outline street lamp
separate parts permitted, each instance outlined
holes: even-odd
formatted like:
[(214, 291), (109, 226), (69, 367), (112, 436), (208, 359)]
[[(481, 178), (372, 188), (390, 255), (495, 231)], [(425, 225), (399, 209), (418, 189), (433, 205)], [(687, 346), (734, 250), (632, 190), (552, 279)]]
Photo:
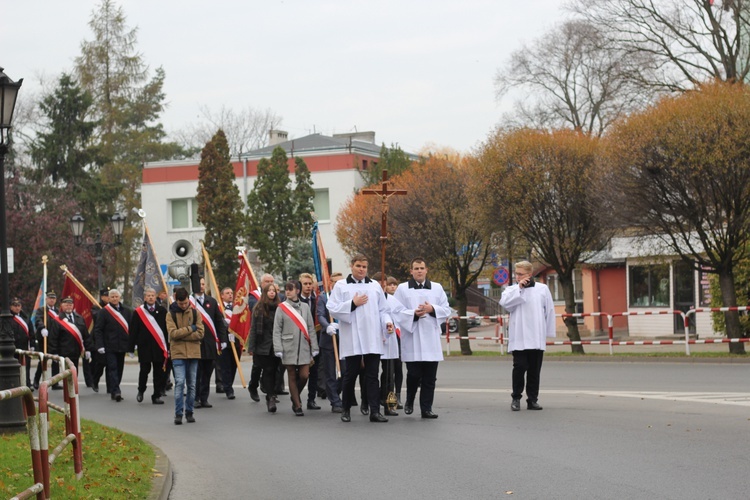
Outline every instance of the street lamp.
[[(18, 92), (22, 84), (23, 79), (13, 83), (0, 66), (0, 253), (0, 391), (20, 386), (20, 365), (13, 355), (15, 350), (14, 337), (11, 325), (12, 317), (9, 308), (9, 286), (6, 221), (5, 186), (4, 158), (9, 148), (9, 134)], [(26, 423), (23, 416), (22, 401), (19, 397), (9, 400), (0, 402), (0, 432), (19, 432), (25, 428)]]
[(79, 213), (77, 213), (69, 219), (76, 246), (85, 245), (89, 253), (92, 249), (97, 262), (98, 282), (98, 290), (103, 288), (102, 272), (104, 251), (110, 248), (118, 246), (122, 243), (122, 237), (125, 227), (126, 217), (120, 213), (115, 213), (110, 219), (115, 239), (112, 243), (103, 242), (100, 229), (96, 229), (95, 238), (94, 242), (84, 244), (83, 239), (83, 235), (85, 224), (85, 218)]

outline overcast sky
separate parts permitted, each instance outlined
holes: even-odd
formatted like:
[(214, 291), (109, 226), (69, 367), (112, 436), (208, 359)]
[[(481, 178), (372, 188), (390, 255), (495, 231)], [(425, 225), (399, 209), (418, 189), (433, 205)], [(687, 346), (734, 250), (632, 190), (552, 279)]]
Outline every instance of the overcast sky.
[[(138, 28), (138, 49), (151, 70), (161, 66), (166, 72), (165, 88), (167, 108), (161, 119), (169, 133), (199, 119), (199, 106), (271, 109), (283, 118), (281, 128), (296, 138), (315, 131), (326, 134), (374, 130), (377, 143), (396, 143), (411, 153), (430, 143), (467, 151), (482, 141), (510, 107), (511, 98), (496, 102), (492, 77), (522, 43), (535, 39), (563, 19), (562, 0), (383, 0), (366, 2), (357, 0), (213, 0), (120, 0), (129, 26)], [(0, 64), (11, 79), (25, 78), (21, 92), (39, 92), (41, 79), (56, 80), (61, 72), (71, 70), (82, 41), (94, 38), (87, 24), (98, 1), (26, 0), (0, 3)]]

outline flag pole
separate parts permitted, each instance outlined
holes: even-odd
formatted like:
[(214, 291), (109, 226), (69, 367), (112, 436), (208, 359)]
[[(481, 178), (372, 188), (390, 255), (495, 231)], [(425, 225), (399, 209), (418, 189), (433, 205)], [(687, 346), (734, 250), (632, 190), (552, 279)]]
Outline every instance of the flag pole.
[[(327, 260), (323, 246), (319, 228), (316, 229), (315, 234), (316, 239), (315, 243), (318, 249), (321, 272), (321, 278), (324, 294), (325, 292), (327, 298), (329, 297), (331, 292), (330, 288), (331, 282), (327, 267)], [(336, 335), (332, 335), (331, 338), (334, 352), (336, 373), (336, 378), (341, 379), (341, 370)], [(314, 213), (311, 214), (317, 226), (317, 219)], [(329, 322), (332, 322), (332, 318), (329, 312)]]
[(61, 265), (60, 268), (63, 272), (64, 277), (66, 274), (73, 282), (96, 307), (101, 308), (101, 306), (99, 303), (88, 291), (75, 277), (69, 270), (66, 265)]
[[(148, 238), (149, 244), (151, 248), (152, 253), (157, 264), (159, 263), (159, 261), (155, 251), (147, 224), (145, 220), (143, 222), (145, 232)], [(164, 290), (167, 294), (167, 302), (169, 305), (172, 301), (172, 298), (169, 294), (169, 289), (160, 268), (159, 276)]]
[[(201, 245), (206, 271), (210, 276), (213, 288), (216, 295), (217, 301), (221, 300), (220, 293), (218, 289), (218, 284), (212, 269), (211, 262), (203, 241), (201, 239)], [(233, 355), (240, 378), (244, 390), (247, 387), (243, 372), (241, 368), (240, 361), (234, 342), (227, 342), (230, 344)], [(222, 300), (222, 310), (224, 308)]]
[[(43, 320), (44, 324), (44, 328), (47, 329), (47, 303), (46, 299), (47, 287), (47, 267), (48, 257), (45, 255), (42, 256), (43, 270), (43, 304), (44, 309), (43, 310), (44, 316)], [(47, 337), (45, 336), (43, 340), (43, 350), (44, 354), (47, 354)]]

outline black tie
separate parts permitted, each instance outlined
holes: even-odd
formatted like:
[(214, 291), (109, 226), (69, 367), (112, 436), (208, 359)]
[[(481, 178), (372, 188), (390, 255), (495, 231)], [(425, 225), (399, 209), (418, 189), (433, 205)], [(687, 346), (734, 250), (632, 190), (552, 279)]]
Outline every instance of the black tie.
[(155, 309), (154, 306), (149, 306), (149, 310), (152, 314), (153, 313)]
[(73, 315), (71, 314), (69, 314), (68, 317), (69, 321), (72, 322), (74, 321)]
[(418, 283), (416, 288), (419, 289), (423, 289), (423, 285), (422, 283)]

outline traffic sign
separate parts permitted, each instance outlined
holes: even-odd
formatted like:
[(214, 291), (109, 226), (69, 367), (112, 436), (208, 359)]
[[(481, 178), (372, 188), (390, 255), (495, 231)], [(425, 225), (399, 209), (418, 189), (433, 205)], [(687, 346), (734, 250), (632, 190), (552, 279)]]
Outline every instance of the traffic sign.
[(498, 267), (493, 275), (493, 282), (498, 286), (503, 286), (509, 282), (509, 273), (507, 267)]

